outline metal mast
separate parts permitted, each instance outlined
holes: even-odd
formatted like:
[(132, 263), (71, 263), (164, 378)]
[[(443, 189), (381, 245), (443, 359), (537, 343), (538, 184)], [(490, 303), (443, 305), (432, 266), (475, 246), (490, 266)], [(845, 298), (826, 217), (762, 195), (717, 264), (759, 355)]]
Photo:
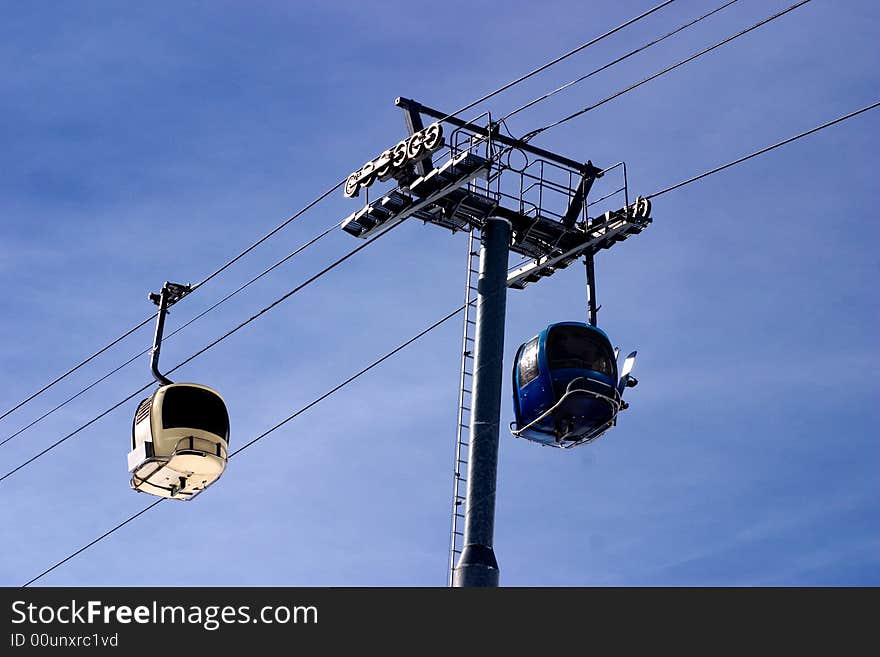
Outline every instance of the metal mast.
[(487, 219), (482, 230), (477, 301), (476, 328), (470, 442), (468, 456), (467, 496), (463, 542), (464, 547), (453, 577), (453, 586), (498, 586), (499, 570), (493, 548), (494, 522), (496, 488), (507, 285), (507, 268), (511, 230), (510, 221), (493, 215)]

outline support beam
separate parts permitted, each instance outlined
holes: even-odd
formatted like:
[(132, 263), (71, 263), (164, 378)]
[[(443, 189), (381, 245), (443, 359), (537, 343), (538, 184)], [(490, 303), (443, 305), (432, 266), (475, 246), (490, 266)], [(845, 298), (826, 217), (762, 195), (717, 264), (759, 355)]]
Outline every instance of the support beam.
[[(421, 116), (417, 111), (408, 107), (403, 107), (405, 122), (410, 136), (424, 129), (424, 125), (422, 121)], [(434, 167), (432, 159), (430, 155), (415, 163), (415, 167), (416, 171), (419, 176), (426, 176)]]
[(585, 256), (584, 260), (586, 269), (587, 285), (587, 295), (589, 319), (589, 324), (593, 326), (597, 326), (597, 312), (595, 275), (594, 256), (591, 254)]
[[(532, 146), (524, 141), (508, 137), (496, 131), (492, 135), (493, 141), (513, 147), (550, 161), (595, 177), (601, 177), (602, 170), (594, 166), (591, 162), (583, 163), (564, 157), (547, 150)], [(465, 127), (474, 132), (485, 136), (489, 136), (489, 130), (474, 123), (470, 123), (455, 117), (425, 106), (413, 100), (402, 97), (398, 97), (394, 102), (397, 106), (423, 114), (457, 127)]]
[(578, 218), (584, 211), (587, 197), (595, 180), (595, 176), (585, 174), (582, 175), (574, 194), (571, 199), (565, 214), (562, 219), (562, 224), (566, 230), (572, 230)]

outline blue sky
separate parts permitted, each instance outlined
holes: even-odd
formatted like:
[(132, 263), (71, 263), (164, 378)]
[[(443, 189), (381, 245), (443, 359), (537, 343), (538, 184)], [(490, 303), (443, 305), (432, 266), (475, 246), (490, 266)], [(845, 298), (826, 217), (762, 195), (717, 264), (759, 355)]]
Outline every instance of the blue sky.
[[(877, 111), (869, 113), (655, 200), (652, 227), (597, 258), (601, 325), (624, 350), (639, 349), (638, 386), (616, 429), (591, 446), (564, 453), (501, 436), (495, 546), (503, 585), (880, 585), (878, 345)], [(396, 95), (450, 111), (648, 8), (651, 2), (453, 2), (441, 7), (398, 2), (5, 3), (0, 31), (0, 279), (5, 295), (0, 334), (0, 406), (5, 410), (151, 312), (146, 296), (167, 280), (194, 283), (341, 178), (406, 135)], [(46, 585), (164, 585), (443, 586), (446, 575), (460, 324), (456, 319), (237, 457), (217, 485), (191, 504), (164, 503), (41, 580)], [(817, 1), (535, 140), (534, 144), (603, 166), (625, 159), (632, 193), (646, 194), (877, 100), (880, 11), (874, 3)], [(233, 450), (461, 303), (465, 237), (408, 223), (181, 370), (176, 379), (211, 384), (228, 400)], [(0, 484), (1, 585), (19, 585), (149, 503), (151, 498), (129, 491), (126, 461), (134, 399)], [(524, 133), (587, 105), (787, 6), (742, 0), (715, 17), (510, 120), (513, 133)], [(177, 363), (359, 243), (340, 230), (163, 345), (163, 365)], [(717, 3), (681, 1), (475, 109), (499, 115), (707, 11)], [(359, 205), (339, 192), (172, 310), (170, 331)], [(146, 356), (0, 448), (0, 465), (5, 472), (149, 381)], [(537, 285), (509, 293), (505, 368), (522, 342), (549, 323), (585, 317), (582, 268), (573, 267)], [(3, 438), (150, 344), (152, 328), (145, 328), (0, 423)], [(501, 425), (511, 421), (510, 390), (504, 389)]]

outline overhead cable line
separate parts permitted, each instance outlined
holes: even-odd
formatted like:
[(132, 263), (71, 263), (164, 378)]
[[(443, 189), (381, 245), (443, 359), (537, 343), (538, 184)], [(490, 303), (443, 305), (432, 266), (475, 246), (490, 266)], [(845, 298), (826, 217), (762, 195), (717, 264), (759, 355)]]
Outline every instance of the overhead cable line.
[(792, 142), (876, 108), (880, 106), (880, 101), (872, 104), (793, 136), (739, 158), (678, 183), (665, 188), (646, 197), (650, 199), (657, 197), (746, 161)]
[[(230, 459), (234, 457), (330, 396), (395, 355), (407, 347), (460, 313), (467, 304), (463, 305), (451, 312), (385, 354), (332, 388), (243, 445), (229, 455)], [(159, 498), (98, 537), (75, 551), (31, 579), (21, 586), (27, 587), (104, 539), (164, 501), (166, 498)]]
[[(471, 108), (522, 82), (577, 53), (637, 22), (674, 2), (674, 0), (666, 0), (656, 6), (556, 58), (483, 96), (448, 115), (443, 120), (453, 117)], [(345, 184), (344, 178), (307, 205), (297, 213), (280, 224), (192, 287), (191, 292), (205, 284), (257, 247), (339, 188)], [(81, 368), (134, 332), (152, 321), (154, 315), (151, 315), (53, 380), (31, 395), (0, 415), (1, 420)]]
[[(508, 88), (518, 83), (556, 63), (596, 42), (645, 17), (667, 5), (674, 0), (669, 0), (669, 2), (662, 3), (654, 8), (599, 36), (571, 51), (540, 67), (510, 83), (501, 87), (479, 99), (468, 106), (462, 108), (447, 116), (447, 118), (462, 112)], [(0, 477), (1, 482), (20, 468), (26, 466), (31, 462), (78, 433), (99, 419), (103, 417), (148, 388), (152, 384), (147, 384), (124, 399), (113, 405), (91, 420), (44, 449), (29, 460), (21, 464), (16, 468)], [(275, 229), (243, 251), (225, 265), (217, 270), (194, 287), (193, 289), (204, 284), (246, 253), (254, 248), (295, 218), (314, 206), (315, 204), (340, 187), (344, 183), (340, 182), (301, 210), (292, 218), (280, 225)], [(119, 367), (109, 373), (86, 388), (86, 390), (106, 379), (106, 378), (149, 350), (142, 352)], [(14, 434), (6, 438), (0, 445), (6, 442), (34, 424), (42, 418), (38, 418), (36, 421), (25, 427)], [(59, 407), (71, 401), (86, 391), (82, 390), (71, 398), (62, 403)], [(187, 360), (175, 366), (175, 369), (190, 361)], [(186, 326), (186, 324), (170, 334), (172, 335)], [(193, 358), (203, 352), (199, 352), (190, 358)], [(58, 407), (57, 407), (48, 413), (54, 412)], [(362, 248), (367, 245), (365, 244), (357, 248)]]
[[(482, 96), (445, 117), (442, 121), (455, 116), (540, 73), (554, 65), (635, 23), (674, 2), (674, 0), (667, 0), (610, 30), (582, 44), (562, 55)], [(343, 179), (294, 215), (283, 222), (192, 287), (191, 293), (211, 280), (247, 254), (281, 230), (294, 220), (342, 186), (346, 180)], [(1, 415), (1, 420), (58, 383), (154, 319), (154, 313), (61, 375)], [(61, 406), (79, 396), (80, 392), (72, 398), (63, 402)], [(520, 108), (507, 116), (510, 116), (524, 108)], [(616, 63), (612, 62), (603, 69)], [(114, 374), (115, 370), (106, 376)]]
[(606, 32), (584, 43), (556, 58), (484, 95), (442, 118), (440, 122), (456, 116), (468, 110), (514, 86), (538, 74), (573, 55), (597, 43), (627, 27), (641, 20), (672, 3), (675, 0), (667, 0)]
[(500, 119), (499, 123), (575, 85), (647, 49), (696, 24), (734, 4), (738, 0), (728, 0), (728, 2), (669, 32), (664, 35), (649, 42), (606, 64), (539, 97), (513, 110)]
[(103, 534), (77, 550), (38, 575), (21, 586), (24, 588), (35, 582), (65, 563), (85, 551), (105, 538), (116, 532), (119, 529), (137, 518), (153, 508), (166, 499), (164, 498), (159, 498), (133, 515), (128, 518)]
[[(20, 408), (87, 364), (154, 319), (155, 312), (113, 340), (41, 388), (0, 415), (1, 420)], [(330, 195), (344, 184), (343, 179), (273, 229), (198, 283), (193, 286), (191, 292), (205, 284), (275, 234)]]
[[(243, 321), (170, 369), (167, 374), (172, 373), (204, 353), (269, 311), (344, 262), (392, 230), (393, 227), (372, 237), (357, 247), (351, 250), (311, 277), (286, 293), (247, 319)], [(155, 383), (151, 381), (145, 385), (99, 414), (84, 424), (53, 443), (0, 477), (1, 482), (77, 434), (151, 386)]]
[[(209, 307), (189, 320), (166, 336), (166, 340), (186, 328), (230, 299), (278, 267), (331, 233), (342, 225), (344, 220), (335, 224), (296, 249)], [(96, 386), (152, 350), (152, 347), (148, 347), (86, 386), (45, 413), (0, 441), (0, 447), (62, 408)], [(201, 284), (209, 279), (205, 279)]]
[[(317, 242), (341, 226), (342, 222), (337, 223), (298, 247), (293, 251), (227, 295), (168, 334), (166, 340), (178, 333), (206, 315), (278, 267)], [(25, 426), (0, 441), (0, 447), (51, 415), (124, 368), (152, 350), (152, 347), (148, 347), (101, 377), (86, 386)]]
[(0, 416), (0, 420), (6, 417), (48, 390), (59, 382), (114, 346), (133, 333), (153, 320), (154, 315), (150, 315), (138, 324), (134, 326), (115, 339), (62, 374), (5, 412)]
[[(645, 198), (652, 199), (669, 192), (736, 165), (824, 129), (873, 109), (880, 107), (880, 101), (872, 104), (830, 121), (737, 159), (649, 195)], [(119, 402), (85, 424), (5, 475), (0, 477), (1, 481), (64, 441), (85, 428), (152, 385), (152, 381), (125, 399)], [(224, 338), (221, 338), (191, 357), (175, 366), (171, 371), (188, 362)], [(262, 313), (260, 313), (247, 321), (251, 321)], [(380, 234), (371, 239), (376, 239)]]
[[(654, 198), (760, 155), (880, 106), (880, 101), (870, 105), (747, 155), (649, 195), (647, 198)], [(413, 338), (404, 343), (359, 372), (265, 432), (261, 434), (231, 454), (231, 458), (267, 435), (271, 433), (357, 378), (460, 312), (465, 307), (462, 306)], [(27, 582), (24, 586), (30, 585), (148, 511), (164, 500), (159, 499), (84, 546)], [(176, 369), (240, 328), (262, 314), (288, 296), (292, 292), (237, 327), (210, 345), (173, 368)], [(805, 1), (789, 8), (786, 12), (809, 1)], [(355, 250), (365, 247), (366, 243)], [(382, 235), (378, 235), (368, 242)]]
[(345, 180), (343, 179), (327, 190), (304, 207), (294, 215), (287, 219), (267, 233), (199, 282), (192, 286), (192, 291), (196, 290), (217, 276), (229, 267), (284, 228), (293, 221), (329, 196), (331, 194), (339, 189), (344, 184)]
[(645, 84), (726, 44), (810, 2), (810, 0), (803, 0), (786, 8), (733, 35), (726, 38), (678, 62), (595, 103), (554, 122), (532, 131), (523, 136), (522, 140), (527, 141), (543, 132), (580, 116), (603, 105), (608, 102)]

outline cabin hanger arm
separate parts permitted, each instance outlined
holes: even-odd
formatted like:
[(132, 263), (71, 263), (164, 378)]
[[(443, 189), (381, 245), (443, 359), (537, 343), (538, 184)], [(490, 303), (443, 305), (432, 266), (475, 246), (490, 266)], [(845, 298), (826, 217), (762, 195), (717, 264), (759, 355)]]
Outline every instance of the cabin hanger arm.
[(153, 346), (151, 353), (150, 369), (155, 379), (162, 385), (168, 385), (174, 383), (159, 371), (158, 365), (164, 329), (165, 317), (169, 307), (178, 301), (192, 290), (192, 286), (166, 282), (159, 293), (151, 293), (148, 298), (159, 307)]

